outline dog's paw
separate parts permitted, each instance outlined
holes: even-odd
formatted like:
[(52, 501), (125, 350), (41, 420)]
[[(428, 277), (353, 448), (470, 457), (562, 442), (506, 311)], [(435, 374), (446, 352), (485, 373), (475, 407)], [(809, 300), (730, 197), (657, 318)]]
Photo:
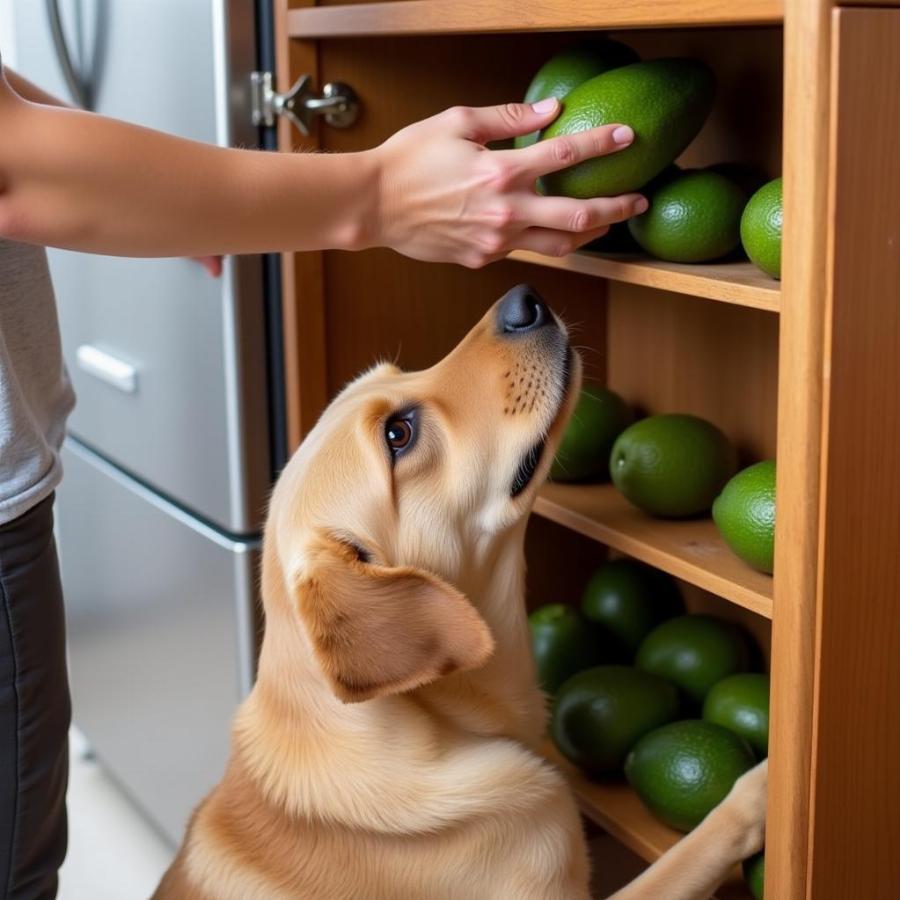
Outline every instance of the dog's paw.
[(742, 859), (750, 856), (762, 849), (765, 839), (765, 830), (768, 775), (768, 760), (766, 759), (744, 774), (737, 780), (723, 803), (734, 826), (738, 855)]

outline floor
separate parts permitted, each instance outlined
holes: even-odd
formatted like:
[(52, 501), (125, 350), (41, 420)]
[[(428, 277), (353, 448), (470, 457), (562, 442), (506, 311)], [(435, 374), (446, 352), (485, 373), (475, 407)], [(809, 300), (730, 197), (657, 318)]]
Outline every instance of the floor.
[(70, 781), (68, 798), (69, 818), (69, 851), (60, 875), (59, 900), (148, 900), (170, 862), (173, 851), (139, 814), (118, 788), (97, 764), (87, 756), (87, 743), (74, 729), (70, 740), (71, 752)]

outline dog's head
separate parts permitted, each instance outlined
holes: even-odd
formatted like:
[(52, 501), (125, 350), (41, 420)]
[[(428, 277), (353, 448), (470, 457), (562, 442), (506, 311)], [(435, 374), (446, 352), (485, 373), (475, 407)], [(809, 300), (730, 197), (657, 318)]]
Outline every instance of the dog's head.
[[(266, 566), (277, 565), (285, 589), (276, 594), (287, 601), (333, 691), (346, 702), (409, 690), (454, 671), (476, 668), (489, 658), (494, 642), (485, 621), (464, 594), (473, 571), (530, 511), (538, 485), (544, 480), (580, 383), (580, 360), (570, 347), (565, 328), (532, 289), (520, 285), (502, 297), (448, 356), (427, 371), (404, 373), (391, 364), (380, 364), (351, 383), (330, 405), (287, 466), (274, 493), (266, 538)], [(265, 597), (270, 616), (276, 599)]]

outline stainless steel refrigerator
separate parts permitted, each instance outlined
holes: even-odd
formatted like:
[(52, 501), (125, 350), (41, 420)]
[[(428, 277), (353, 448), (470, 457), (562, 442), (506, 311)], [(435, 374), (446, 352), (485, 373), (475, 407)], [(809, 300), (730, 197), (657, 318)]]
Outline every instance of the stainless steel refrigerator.
[[(179, 841), (191, 809), (223, 772), (231, 714), (253, 678), (258, 550), (267, 492), (284, 454), (278, 266), (274, 257), (227, 259), (222, 279), (214, 280), (192, 260), (133, 260), (52, 251), (50, 255), (67, 363), (78, 397), (64, 451), (65, 480), (58, 493), (57, 522), (67, 608), (74, 718), (101, 762), (168, 839)], [(267, 3), (239, 0), (13, 0), (15, 63), (24, 75), (47, 90), (99, 112), (194, 139), (226, 145), (273, 146), (275, 136), (251, 123), (251, 71), (271, 69), (272, 39)]]

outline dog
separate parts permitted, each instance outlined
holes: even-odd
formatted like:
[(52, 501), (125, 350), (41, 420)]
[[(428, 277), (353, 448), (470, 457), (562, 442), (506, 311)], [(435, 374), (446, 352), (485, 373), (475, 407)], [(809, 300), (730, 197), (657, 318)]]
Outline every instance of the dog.
[[(325, 411), (285, 469), (273, 491), (264, 539), (261, 587), (266, 621), (255, 688), (236, 713), (230, 758), (224, 777), (194, 813), (181, 849), (153, 897), (159, 900), (588, 900), (589, 862), (580, 814), (562, 775), (539, 754), (546, 724), (546, 700), (536, 684), (524, 600), (524, 530), (538, 485), (544, 480), (581, 385), (581, 363), (564, 326), (532, 288), (519, 285), (501, 299), (446, 358), (424, 372), (407, 373), (380, 363), (346, 387)], [(696, 829), (621, 892), (615, 900), (688, 900), (708, 896), (736, 863), (762, 846), (765, 812), (766, 764), (741, 777), (726, 800)]]

